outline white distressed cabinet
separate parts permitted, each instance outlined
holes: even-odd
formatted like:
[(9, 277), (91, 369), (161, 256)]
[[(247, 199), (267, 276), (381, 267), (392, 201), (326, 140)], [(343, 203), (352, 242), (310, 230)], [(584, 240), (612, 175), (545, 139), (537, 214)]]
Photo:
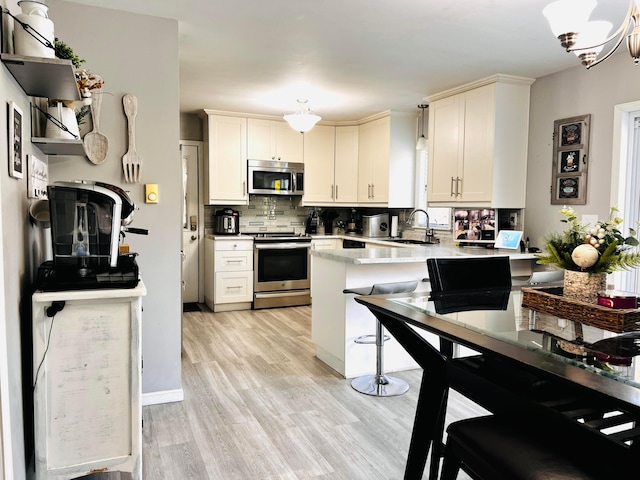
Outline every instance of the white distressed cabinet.
[(429, 120), (428, 133), (429, 153), (427, 190), (429, 206), (453, 206), (458, 205), (501, 208), (525, 208), (530, 86), (534, 79), (501, 75), (490, 77), (429, 97)]
[(247, 182), (247, 119), (242, 117), (214, 115), (205, 110), (203, 117), (204, 141), (204, 199), (207, 204), (222, 205), (239, 205), (248, 203)]
[(283, 121), (248, 118), (247, 147), (248, 158), (254, 160), (273, 160), (287, 162), (303, 163), (303, 135), (299, 132), (294, 131), (287, 123)]
[(134, 480), (142, 480), (141, 347), (142, 298), (147, 292), (141, 281), (134, 289), (79, 290), (58, 292), (37, 292), (32, 296), (35, 459), (35, 480), (65, 480), (83, 476), (95, 471), (112, 471), (129, 472)]
[(205, 302), (214, 312), (250, 309), (253, 298), (253, 239), (249, 237), (231, 237), (218, 236), (205, 238)]

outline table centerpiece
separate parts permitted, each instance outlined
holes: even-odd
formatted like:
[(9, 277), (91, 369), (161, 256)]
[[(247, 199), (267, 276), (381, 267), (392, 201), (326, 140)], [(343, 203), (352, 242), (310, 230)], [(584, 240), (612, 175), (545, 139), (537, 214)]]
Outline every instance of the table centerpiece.
[(563, 296), (573, 298), (584, 302), (596, 304), (598, 292), (606, 289), (606, 275), (615, 271), (626, 270), (640, 266), (640, 253), (635, 249), (640, 243), (636, 237), (636, 231), (630, 227), (627, 238), (620, 232), (619, 227), (623, 221), (616, 207), (611, 207), (608, 219), (598, 222), (593, 226), (581, 223), (572, 208), (564, 206), (559, 212), (567, 218), (560, 219), (570, 227), (561, 233), (553, 232), (545, 238), (545, 253), (536, 254), (539, 264), (552, 264), (565, 270)]

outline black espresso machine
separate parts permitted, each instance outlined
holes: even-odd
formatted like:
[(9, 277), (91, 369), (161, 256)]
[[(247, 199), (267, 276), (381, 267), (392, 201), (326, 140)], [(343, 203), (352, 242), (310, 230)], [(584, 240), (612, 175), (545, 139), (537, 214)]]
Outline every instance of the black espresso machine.
[(53, 259), (45, 262), (39, 267), (36, 282), (36, 289), (44, 291), (55, 291), (85, 289), (116, 288), (134, 288), (139, 283), (139, 273), (134, 253), (119, 255), (119, 238), (126, 232), (148, 235), (148, 230), (128, 227), (132, 220), (132, 216), (136, 206), (125, 191), (114, 185), (104, 183), (87, 181), (56, 182), (48, 187)]

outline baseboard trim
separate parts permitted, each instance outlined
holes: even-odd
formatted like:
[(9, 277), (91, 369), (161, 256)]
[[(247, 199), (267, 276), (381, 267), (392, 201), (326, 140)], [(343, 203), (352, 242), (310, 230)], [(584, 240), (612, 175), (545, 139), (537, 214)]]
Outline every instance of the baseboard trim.
[(142, 393), (142, 406), (152, 405), (166, 403), (179, 402), (183, 400), (184, 396), (183, 389), (181, 388), (179, 389), (146, 393)]

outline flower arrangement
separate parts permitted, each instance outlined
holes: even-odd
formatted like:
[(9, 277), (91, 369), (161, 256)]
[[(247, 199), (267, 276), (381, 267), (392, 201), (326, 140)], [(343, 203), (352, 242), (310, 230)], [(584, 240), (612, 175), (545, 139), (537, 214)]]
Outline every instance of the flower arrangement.
[(552, 233), (547, 236), (545, 247), (546, 253), (537, 254), (538, 264), (552, 264), (566, 270), (593, 273), (609, 273), (619, 270), (626, 270), (640, 266), (640, 252), (631, 249), (640, 244), (636, 237), (636, 231), (631, 228), (629, 237), (624, 237), (618, 228), (623, 221), (617, 208), (612, 207), (608, 219), (604, 221), (600, 221), (592, 227), (580, 223), (573, 208), (563, 207), (559, 212), (567, 218), (560, 221), (569, 225), (569, 229), (561, 233)]

